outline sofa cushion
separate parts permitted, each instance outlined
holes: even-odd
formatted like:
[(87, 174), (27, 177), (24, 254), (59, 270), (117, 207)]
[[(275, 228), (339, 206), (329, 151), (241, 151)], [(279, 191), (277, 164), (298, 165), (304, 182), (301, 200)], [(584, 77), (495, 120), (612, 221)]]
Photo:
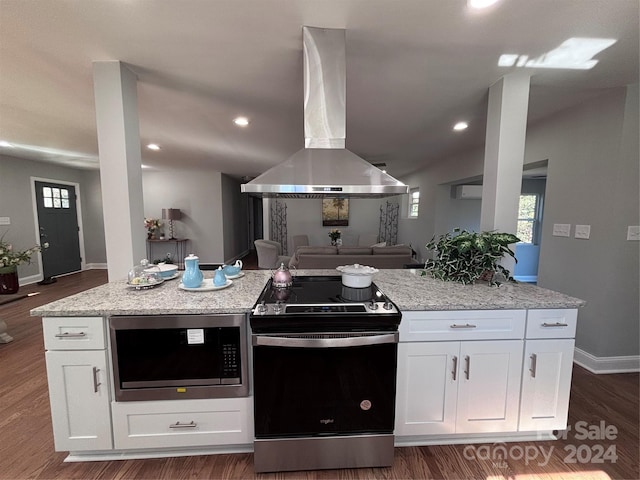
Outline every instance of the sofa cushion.
[(337, 254), (337, 247), (333, 246), (301, 246), (296, 250), (296, 255), (301, 254)]
[(385, 247), (386, 245), (386, 241), (384, 242), (377, 243), (373, 245), (370, 246), (373, 247)]
[(371, 247), (338, 247), (338, 255), (371, 255), (372, 251)]
[(407, 255), (412, 256), (412, 251), (410, 247), (402, 245), (394, 245), (396, 246), (374, 247), (373, 246), (372, 251), (373, 255)]

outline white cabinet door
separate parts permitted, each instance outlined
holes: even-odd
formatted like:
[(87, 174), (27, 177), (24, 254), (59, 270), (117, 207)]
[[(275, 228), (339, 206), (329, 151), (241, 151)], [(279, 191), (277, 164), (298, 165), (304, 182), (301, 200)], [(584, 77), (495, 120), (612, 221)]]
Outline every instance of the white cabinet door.
[(527, 340), (525, 345), (519, 430), (527, 431), (566, 429), (567, 421), (574, 348), (575, 339), (555, 339), (553, 340)]
[(422, 342), (420, 343), (400, 343), (398, 351), (398, 371), (395, 434), (400, 435), (419, 435), (449, 433), (455, 433), (456, 398), (457, 394), (457, 365), (460, 342)]
[(519, 340), (461, 342), (459, 368), (458, 403), (456, 422), (456, 433), (506, 432), (517, 431), (523, 346), (523, 341)]
[(53, 428), (56, 451), (112, 450), (111, 420), (106, 361), (106, 353), (103, 349), (92, 351), (46, 351), (46, 361)]

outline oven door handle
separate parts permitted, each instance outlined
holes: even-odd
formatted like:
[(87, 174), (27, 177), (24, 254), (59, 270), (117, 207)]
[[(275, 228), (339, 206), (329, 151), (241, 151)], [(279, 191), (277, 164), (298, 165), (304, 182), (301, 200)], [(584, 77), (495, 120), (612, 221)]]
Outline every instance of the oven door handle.
[(253, 335), (252, 345), (257, 346), (293, 347), (298, 348), (327, 348), (352, 347), (393, 343), (398, 343), (399, 333), (397, 332), (389, 334), (332, 338), (300, 338), (281, 336)]

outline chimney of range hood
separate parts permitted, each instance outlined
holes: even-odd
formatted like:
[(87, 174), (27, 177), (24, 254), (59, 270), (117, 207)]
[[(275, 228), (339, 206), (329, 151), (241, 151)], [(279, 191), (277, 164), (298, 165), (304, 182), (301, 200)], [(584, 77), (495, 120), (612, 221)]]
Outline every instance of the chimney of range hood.
[(241, 192), (258, 193), (266, 197), (314, 198), (335, 197), (352, 197), (379, 198), (408, 193), (408, 187), (345, 148), (346, 134), (346, 30), (318, 28), (303, 26), (304, 80), (304, 119), (305, 147), (287, 159), (241, 187)]

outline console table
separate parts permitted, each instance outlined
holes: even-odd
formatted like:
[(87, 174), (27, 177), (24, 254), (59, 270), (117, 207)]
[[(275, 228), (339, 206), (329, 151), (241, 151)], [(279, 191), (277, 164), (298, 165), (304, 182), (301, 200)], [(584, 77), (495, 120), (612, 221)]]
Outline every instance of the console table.
[[(158, 250), (157, 245), (170, 245), (172, 250), (176, 255), (173, 259), (180, 269), (184, 269), (184, 259), (186, 256), (188, 239), (147, 239), (147, 256), (150, 262), (153, 262), (152, 253)], [(166, 249), (159, 258), (165, 258), (167, 254), (173, 252), (166, 252)]]

